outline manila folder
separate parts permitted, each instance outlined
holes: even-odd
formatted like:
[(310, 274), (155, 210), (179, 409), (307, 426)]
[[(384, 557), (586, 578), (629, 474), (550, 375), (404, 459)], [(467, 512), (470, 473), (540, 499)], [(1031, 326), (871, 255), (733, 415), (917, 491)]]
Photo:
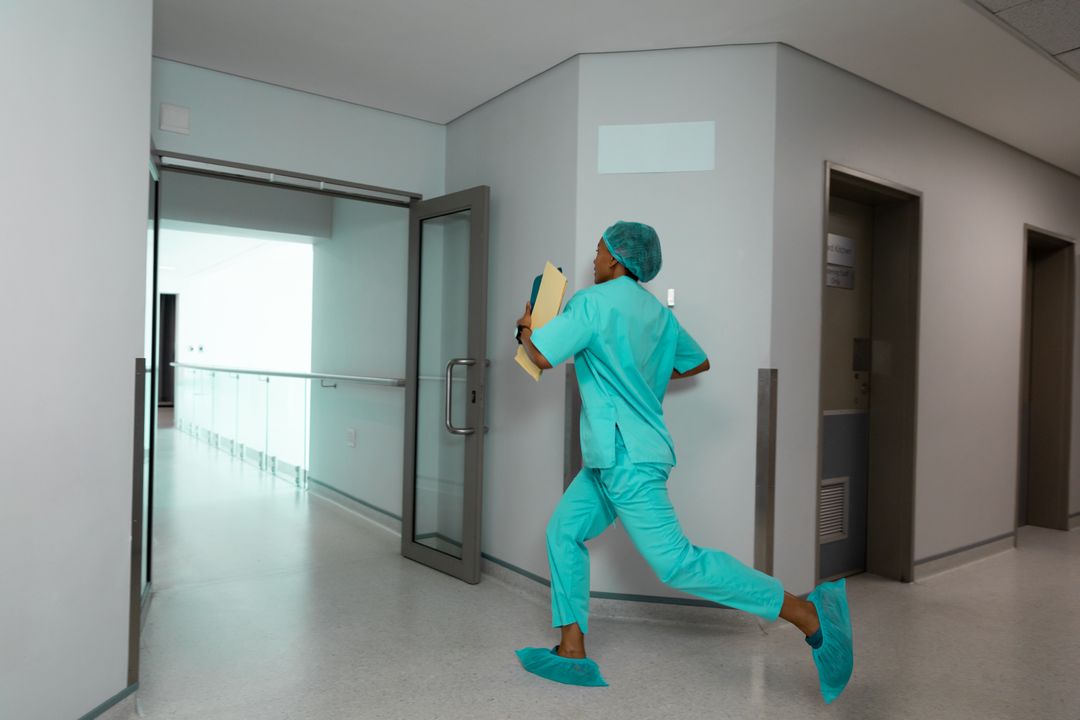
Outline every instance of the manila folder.
[[(567, 277), (548, 261), (545, 266), (535, 305), (532, 311), (532, 329), (538, 329), (555, 317), (560, 311), (568, 283)], [(523, 347), (519, 346), (516, 355), (515, 360), (534, 380), (539, 381), (542, 371), (531, 359)]]

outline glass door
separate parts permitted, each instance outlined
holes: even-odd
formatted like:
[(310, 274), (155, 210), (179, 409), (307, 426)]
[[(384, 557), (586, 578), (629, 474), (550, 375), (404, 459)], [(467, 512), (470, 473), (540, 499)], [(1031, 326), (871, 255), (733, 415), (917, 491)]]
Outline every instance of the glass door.
[(441, 197), (412, 203), (410, 210), (409, 277), (402, 555), (473, 584), (479, 583), (486, 359), (488, 187), (482, 186)]
[(140, 593), (144, 594), (152, 579), (153, 482), (155, 463), (155, 449), (158, 425), (158, 391), (160, 372), (158, 353), (158, 282), (159, 192), (160, 169), (157, 156), (151, 155), (148, 192), (146, 298), (144, 317), (144, 350), (146, 361), (146, 374), (144, 398), (144, 450), (142, 498), (141, 575)]

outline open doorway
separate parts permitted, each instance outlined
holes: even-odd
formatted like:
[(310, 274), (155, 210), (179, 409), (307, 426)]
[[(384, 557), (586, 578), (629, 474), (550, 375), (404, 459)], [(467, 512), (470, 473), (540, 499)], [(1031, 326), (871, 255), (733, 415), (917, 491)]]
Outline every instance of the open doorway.
[(173, 364), (176, 360), (176, 327), (177, 295), (173, 293), (159, 293), (158, 364), (159, 376), (157, 402), (158, 422), (160, 427), (170, 428), (174, 426), (175, 378), (175, 369)]
[(823, 283), (819, 458), (817, 578), (825, 580), (866, 572), (905, 582), (912, 581), (914, 562), (914, 488), (921, 193), (857, 171), (827, 163)]
[(1072, 241), (1049, 232), (1025, 226), (1025, 271), (1021, 371), (1020, 430), (1017, 509), (1017, 527), (1031, 525), (1060, 530), (1069, 530), (1069, 477), (1072, 395), (1073, 335), (1075, 284), (1075, 247)]

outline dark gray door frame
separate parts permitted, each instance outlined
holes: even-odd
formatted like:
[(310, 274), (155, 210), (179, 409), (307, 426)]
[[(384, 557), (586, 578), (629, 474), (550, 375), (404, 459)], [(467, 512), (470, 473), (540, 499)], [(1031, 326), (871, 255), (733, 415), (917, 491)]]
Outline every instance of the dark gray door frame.
[[(485, 185), (424, 201), (414, 200), (410, 206), (405, 431), (401, 551), (403, 556), (473, 584), (480, 582), (481, 562), (480, 540), (481, 522), (486, 370), (487, 267), (488, 225), (490, 189)], [(464, 491), (461, 558), (457, 558), (415, 541), (416, 475), (419, 361), (421, 243), (422, 221), (470, 210), (468, 359), (461, 364), (466, 366), (466, 392), (471, 398), (466, 405), (466, 424), (473, 432), (460, 436), (465, 445), (464, 462)]]
[[(1072, 386), (1075, 305), (1075, 242), (1072, 238), (1025, 223), (1024, 228), (1023, 256), (1025, 305), (1022, 321), (1032, 340), (1043, 345), (1037, 357), (1032, 346), (1029, 368), (1023, 361), (1028, 347), (1021, 347), (1021, 416), (1022, 420), (1025, 386), (1031, 393), (1030, 423), (1021, 422), (1017, 472), (1017, 500), (1016, 527), (1020, 526), (1020, 510), (1022, 502), (1027, 508), (1027, 524), (1061, 530), (1069, 530), (1069, 472), (1071, 448)], [(1036, 292), (1033, 297), (1034, 307), (1027, 307), (1028, 287), (1027, 266), (1032, 250), (1044, 253), (1038, 270), (1039, 278), (1031, 277)], [(1022, 483), (1021, 477), (1035, 467), (1038, 482)], [(1039, 293), (1039, 281), (1057, 284), (1057, 288), (1045, 288)], [(1019, 497), (1022, 490), (1027, 490), (1027, 498)], [(1025, 439), (1030, 441), (1025, 454)]]
[[(850, 195), (850, 199), (875, 206), (875, 241), (880, 227), (896, 225), (912, 245), (895, 259), (902, 262), (896, 285), (903, 295), (899, 301), (907, 310), (896, 325), (896, 345), (902, 351), (893, 353), (893, 372), (901, 371), (910, 389), (897, 397), (893, 409), (883, 417), (875, 417), (871, 400), (871, 469), (867, 513), (867, 571), (904, 582), (911, 582), (914, 576), (915, 466), (917, 431), (918, 353), (921, 239), (922, 235), (922, 192), (847, 166), (827, 161), (824, 168), (824, 210), (822, 222), (820, 304), (824, 321), (827, 251), (831, 197), (840, 192)], [(900, 466), (889, 468), (889, 479), (875, 484), (874, 445), (889, 442), (891, 453), (904, 459)], [(824, 421), (819, 397), (818, 423), (817, 491), (815, 509), (820, 498), (824, 467)], [(820, 521), (815, 511), (814, 554), (814, 578), (820, 580)], [(878, 294), (878, 262), (889, 263), (888, 253), (876, 251), (874, 255), (875, 298)], [(898, 247), (906, 238), (892, 236), (884, 246)], [(823, 362), (820, 368), (819, 389), (825, 379)]]

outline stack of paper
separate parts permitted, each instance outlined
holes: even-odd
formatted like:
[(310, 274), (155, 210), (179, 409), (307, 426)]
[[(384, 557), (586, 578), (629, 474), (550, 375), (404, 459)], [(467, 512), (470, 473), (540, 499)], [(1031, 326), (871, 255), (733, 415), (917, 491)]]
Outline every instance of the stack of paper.
[[(560, 311), (568, 283), (567, 278), (552, 263), (547, 262), (545, 267), (536, 301), (532, 310), (532, 327), (535, 331), (555, 317)], [(532, 361), (524, 348), (519, 346), (514, 360), (537, 382), (543, 372)]]

